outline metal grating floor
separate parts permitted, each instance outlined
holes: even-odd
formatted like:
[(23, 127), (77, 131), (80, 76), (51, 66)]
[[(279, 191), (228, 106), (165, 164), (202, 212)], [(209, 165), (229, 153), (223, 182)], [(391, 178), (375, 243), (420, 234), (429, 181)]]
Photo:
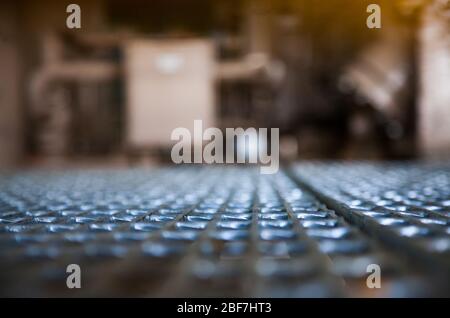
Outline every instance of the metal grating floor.
[[(450, 165), (395, 165), (302, 163), (285, 169), (274, 175), (261, 175), (258, 168), (216, 167), (186, 167), (159, 169), (52, 171), (33, 171), (4, 175), (0, 180), (0, 295), (5, 296), (72, 296), (275, 297), (386, 297), (449, 296), (448, 285), (450, 252)], [(67, 264), (77, 264), (81, 266), (82, 286), (79, 290), (66, 287)], [(381, 270), (381, 288), (367, 288), (368, 264), (378, 264)]]

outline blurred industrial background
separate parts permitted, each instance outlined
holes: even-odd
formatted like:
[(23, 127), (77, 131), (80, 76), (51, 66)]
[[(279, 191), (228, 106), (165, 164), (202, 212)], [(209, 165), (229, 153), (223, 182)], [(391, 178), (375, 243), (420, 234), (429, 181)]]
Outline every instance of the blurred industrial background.
[[(450, 157), (450, 1), (445, 0), (160, 0), (9, 1), (0, 2), (0, 168), (18, 167), (46, 164), (65, 164), (86, 162), (117, 163), (129, 162), (129, 158), (164, 160), (171, 145), (170, 132), (178, 126), (192, 127), (194, 119), (203, 119), (206, 126), (227, 127), (279, 127), (282, 158), (383, 159), (444, 158)], [(382, 29), (366, 28), (367, 8), (370, 3), (380, 4), (382, 11)], [(68, 29), (66, 7), (74, 2), (81, 6), (81, 29)]]

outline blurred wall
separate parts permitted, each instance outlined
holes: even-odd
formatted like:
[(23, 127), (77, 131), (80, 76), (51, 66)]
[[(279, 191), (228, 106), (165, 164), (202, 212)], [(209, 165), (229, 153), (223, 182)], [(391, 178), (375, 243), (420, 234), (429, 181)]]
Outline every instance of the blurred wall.
[(16, 7), (12, 3), (0, 2), (0, 168), (9, 167), (17, 163), (21, 156), (23, 136), (21, 134), (21, 102), (19, 90), (20, 88), (20, 65), (18, 35), (18, 12)]

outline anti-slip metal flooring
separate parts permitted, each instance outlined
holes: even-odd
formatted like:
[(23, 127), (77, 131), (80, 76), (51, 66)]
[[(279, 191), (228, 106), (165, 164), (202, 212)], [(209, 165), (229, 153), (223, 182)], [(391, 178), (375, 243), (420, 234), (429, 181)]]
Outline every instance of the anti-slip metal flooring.
[[(310, 162), (293, 165), (273, 175), (260, 175), (259, 168), (219, 167), (180, 167), (161, 169), (54, 171), (31, 171), (3, 175), (0, 180), (0, 296), (57, 296), (68, 297), (85, 296), (258, 297), (390, 297), (450, 296), (448, 284), (450, 276), (450, 164), (419, 164), (319, 163)], [(81, 270), (81, 289), (69, 289), (66, 284), (68, 264), (78, 264)], [(380, 273), (380, 280), (373, 276)]]

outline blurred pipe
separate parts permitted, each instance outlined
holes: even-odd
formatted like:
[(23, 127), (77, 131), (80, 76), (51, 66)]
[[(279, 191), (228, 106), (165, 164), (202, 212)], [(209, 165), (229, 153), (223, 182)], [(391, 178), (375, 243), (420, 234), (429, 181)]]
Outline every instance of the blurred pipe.
[(270, 53), (272, 48), (271, 37), (271, 14), (270, 1), (264, 0), (247, 0), (245, 4), (245, 20), (243, 28), (244, 30), (245, 43), (247, 43), (246, 54), (243, 58), (239, 60), (219, 63), (217, 67), (216, 78), (220, 80), (237, 80), (254, 78), (259, 76), (274, 83), (279, 83), (285, 77), (285, 68), (281, 61), (277, 61), (272, 58)]
[(220, 80), (233, 80), (251, 78), (262, 73), (267, 73), (267, 69), (270, 63), (269, 56), (263, 53), (248, 54), (245, 58), (238, 60), (218, 63), (216, 73), (216, 78)]
[(407, 41), (399, 30), (396, 32), (386, 32), (382, 33), (380, 39), (361, 52), (354, 62), (350, 63), (345, 69), (339, 80), (339, 88), (344, 92), (355, 92), (357, 96), (367, 101), (380, 111), (388, 116), (393, 116), (399, 112), (400, 103), (399, 98), (404, 87), (406, 86), (408, 77), (408, 67), (405, 58), (408, 52)]
[[(52, 34), (48, 34), (43, 39), (43, 65), (32, 75), (29, 88), (30, 92), (30, 103), (31, 115), (39, 122), (38, 132), (35, 137), (40, 151), (44, 153), (60, 156), (64, 154), (67, 150), (68, 136), (71, 112), (70, 99), (62, 85), (54, 85), (66, 82), (76, 82), (78, 85), (92, 82), (95, 83), (106, 81), (116, 78), (120, 73), (120, 69), (117, 64), (100, 61), (67, 61), (62, 58), (64, 50), (64, 46), (59, 37)], [(41, 118), (47, 119), (41, 122)]]
[(31, 99), (33, 105), (39, 105), (49, 84), (55, 81), (59, 81), (70, 80), (82, 82), (95, 81), (103, 81), (115, 78), (120, 74), (119, 66), (113, 63), (99, 62), (72, 61), (70, 62), (58, 62), (44, 65), (33, 75), (30, 86), (31, 90)]
[(42, 66), (35, 72), (31, 78), (30, 87), (30, 93), (32, 110), (38, 113), (45, 111), (45, 93), (50, 84), (56, 81), (68, 81), (85, 82), (94, 81), (96, 82), (110, 80), (116, 78), (120, 73), (120, 67), (116, 63), (99, 61), (64, 61), (62, 57), (63, 53), (62, 44), (57, 37), (50, 35), (43, 38), (43, 50), (44, 62)]

